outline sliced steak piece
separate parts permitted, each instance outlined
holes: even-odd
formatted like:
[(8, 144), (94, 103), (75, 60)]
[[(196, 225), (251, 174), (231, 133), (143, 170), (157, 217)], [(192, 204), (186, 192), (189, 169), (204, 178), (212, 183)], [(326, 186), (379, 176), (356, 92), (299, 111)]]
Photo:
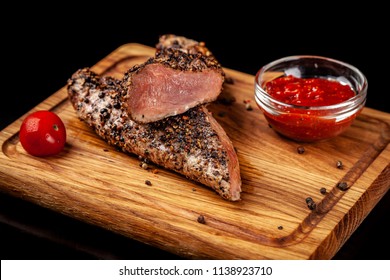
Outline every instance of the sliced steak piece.
[(111, 77), (101, 77), (87, 68), (76, 71), (69, 80), (67, 85), (69, 98), (80, 119), (94, 129), (96, 133), (110, 144), (118, 147), (124, 152), (138, 155), (156, 164), (184, 175), (188, 178), (210, 187), (226, 200), (235, 201), (240, 200), (241, 182), (239, 163), (236, 153), (230, 140), (222, 128), (203, 105), (197, 106), (180, 115), (171, 117), (152, 123), (144, 124), (133, 121), (128, 115), (127, 111), (123, 110), (121, 94), (122, 94), (121, 82)]
[(156, 121), (183, 113), (195, 106), (211, 102), (216, 100), (222, 90), (225, 75), (220, 64), (211, 54), (205, 55), (198, 51), (184, 52), (180, 47), (176, 48), (167, 46), (167, 48), (163, 47), (157, 49), (155, 57), (151, 58), (141, 65), (137, 65), (128, 70), (124, 75), (122, 85), (125, 90), (122, 102), (131, 118), (136, 121), (142, 123), (147, 123)]

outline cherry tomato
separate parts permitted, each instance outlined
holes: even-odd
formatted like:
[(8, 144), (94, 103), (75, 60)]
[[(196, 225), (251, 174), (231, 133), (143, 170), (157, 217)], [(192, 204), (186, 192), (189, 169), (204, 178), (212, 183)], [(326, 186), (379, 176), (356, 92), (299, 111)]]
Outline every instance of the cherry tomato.
[(50, 111), (44, 110), (36, 111), (27, 116), (23, 121), (20, 128), (19, 137), (22, 146), (30, 155), (41, 157), (55, 155), (62, 151), (66, 142), (66, 130), (63, 122), (58, 115)]

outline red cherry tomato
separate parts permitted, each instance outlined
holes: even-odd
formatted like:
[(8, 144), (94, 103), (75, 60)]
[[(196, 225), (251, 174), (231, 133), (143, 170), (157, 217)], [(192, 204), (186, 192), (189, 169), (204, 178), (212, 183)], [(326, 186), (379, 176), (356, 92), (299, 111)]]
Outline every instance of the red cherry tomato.
[(55, 155), (62, 151), (66, 142), (66, 130), (63, 122), (58, 115), (50, 111), (45, 110), (41, 110), (32, 113), (25, 118), (22, 123), (20, 128), (19, 137), (22, 146), (30, 155), (41, 157)]

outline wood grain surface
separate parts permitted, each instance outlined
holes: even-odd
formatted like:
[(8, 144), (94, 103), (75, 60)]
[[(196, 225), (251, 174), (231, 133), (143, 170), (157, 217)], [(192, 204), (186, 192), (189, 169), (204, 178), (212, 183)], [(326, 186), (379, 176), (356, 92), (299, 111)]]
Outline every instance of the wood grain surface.
[[(243, 183), (242, 201), (238, 202), (225, 201), (210, 189), (171, 171), (155, 166), (148, 170), (141, 168), (137, 156), (125, 154), (108, 145), (78, 119), (67, 97), (66, 87), (62, 88), (0, 132), (1, 151), (0, 158), (0, 190), (4, 192), (91, 224), (99, 226), (189, 259), (331, 259), (390, 187), (390, 114), (366, 108), (345, 133), (331, 140), (308, 144), (302, 144), (282, 138), (269, 127), (254, 101), (254, 76), (229, 69), (224, 69), (233, 82), (225, 85), (221, 98), (235, 101), (230, 103), (214, 102), (209, 108), (228, 134), (237, 150)], [(38, 109), (47, 109), (56, 112), (65, 123), (68, 135), (65, 150), (59, 155), (46, 158), (31, 157), (23, 149), (18, 138), (18, 131), (22, 121), (27, 114)], [(134, 64), (141, 63), (154, 54), (154, 49), (140, 44), (126, 44), (115, 50), (91, 68), (98, 73), (121, 78), (124, 72)], [(306, 197), (311, 197), (318, 207), (311, 211), (306, 204)], [(347, 182), (349, 189), (341, 190), (336, 186), (340, 182)], [(303, 145), (305, 149), (303, 154), (297, 153), (297, 147)], [(253, 110), (245, 110), (249, 99)], [(204, 223), (198, 223), (198, 216), (204, 216)], [(337, 161), (343, 162), (343, 168), (337, 168)], [(327, 189), (325, 194), (320, 192), (321, 187)], [(151, 186), (145, 185), (145, 180), (151, 181)]]

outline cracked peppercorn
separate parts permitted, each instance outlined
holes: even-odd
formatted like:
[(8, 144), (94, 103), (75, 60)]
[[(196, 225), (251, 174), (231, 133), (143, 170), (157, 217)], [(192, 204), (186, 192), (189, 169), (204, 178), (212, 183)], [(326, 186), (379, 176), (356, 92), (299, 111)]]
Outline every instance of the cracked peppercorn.
[(308, 207), (310, 210), (314, 210), (316, 208), (316, 204), (312, 198), (311, 197), (307, 197), (306, 199), (306, 203)]

